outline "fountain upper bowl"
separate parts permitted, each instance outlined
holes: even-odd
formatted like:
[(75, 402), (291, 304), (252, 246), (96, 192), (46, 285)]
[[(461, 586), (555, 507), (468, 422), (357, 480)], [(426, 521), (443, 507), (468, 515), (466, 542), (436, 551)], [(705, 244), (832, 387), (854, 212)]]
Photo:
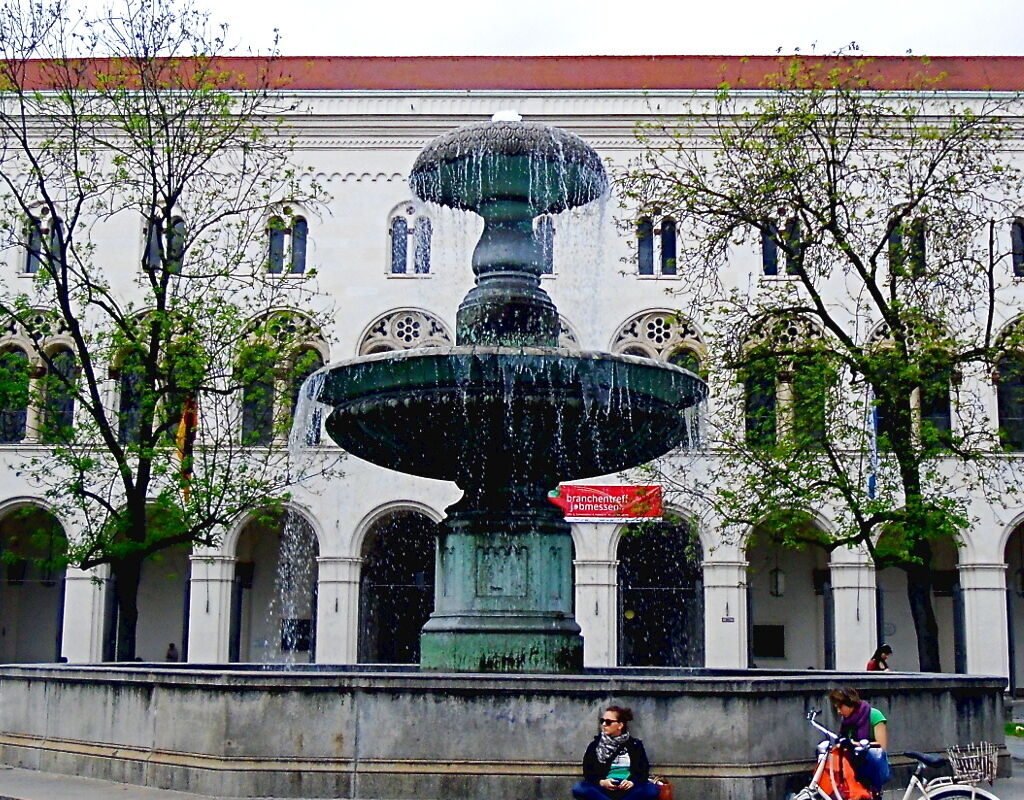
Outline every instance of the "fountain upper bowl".
[(505, 120), (465, 126), (436, 138), (421, 151), (413, 167), (409, 182), (414, 193), (423, 200), (450, 207), (480, 212), (485, 205), (503, 201), (526, 202), (531, 216), (558, 212), (586, 204), (602, 196), (608, 189), (607, 174), (598, 154), (579, 137), (566, 131), (539, 123)]
[(645, 358), (552, 348), (456, 346), (402, 351), (373, 355), (329, 365), (318, 400), (333, 407), (325, 426), (330, 437), (345, 450), (372, 463), (424, 477), (455, 481), (462, 488), (520, 481), (552, 487), (558, 482), (611, 473), (647, 462), (690, 440), (694, 434), (686, 411), (707, 396), (705, 382), (682, 368)]

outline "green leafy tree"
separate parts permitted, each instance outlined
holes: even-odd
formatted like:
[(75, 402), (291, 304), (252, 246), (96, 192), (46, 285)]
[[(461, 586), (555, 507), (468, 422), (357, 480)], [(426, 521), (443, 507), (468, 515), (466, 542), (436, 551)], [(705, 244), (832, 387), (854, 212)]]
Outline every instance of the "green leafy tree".
[[(171, 547), (215, 545), (226, 526), (247, 510), (277, 511), (297, 476), (283, 445), (292, 407), (246, 396), (246, 387), (287, 385), (300, 370), (302, 347), (316, 341), (321, 319), (277, 310), (308, 307), (315, 290), (313, 269), (285, 280), (267, 273), (266, 221), (280, 200), (314, 209), (320, 195), (314, 182), (293, 166), (293, 145), (282, 121), (290, 110), (272, 84), (274, 57), (247, 60), (244, 75), (226, 55), (225, 32), (186, 0), (129, 0), (93, 14), (77, 11), (63, 0), (31, 4), (16, 1), (0, 4), (0, 234), (9, 256), (32, 280), (8, 280), (0, 292), (0, 313), (8, 330), (17, 332), (32, 365), (9, 354), (0, 359), (0, 401), (5, 429), (16, 429), (27, 399), (39, 412), (23, 433), (51, 446), (18, 469), (28, 474), (71, 528), (61, 561), (85, 568), (110, 565), (118, 608), (117, 659), (133, 659), (142, 563)], [(259, 439), (242, 439), (242, 419), (256, 405), (265, 410)], [(242, 356), (254, 347), (262, 353), (258, 364)]]
[(941, 92), (942, 78), (922, 60), (917, 91), (893, 91), (870, 83), (872, 61), (847, 52), (838, 56), (780, 58), (780, 72), (754, 93), (725, 88), (690, 116), (640, 127), (642, 156), (616, 174), (619, 191), (637, 215), (671, 215), (678, 227), (680, 273), (687, 274), (687, 287), (679, 294), (680, 314), (707, 323), (714, 413), (709, 416), (711, 449), (689, 463), (681, 459), (662, 477), (701, 498), (709, 514), (724, 523), (726, 536), (738, 537), (755, 526), (785, 545), (807, 545), (806, 511), (821, 511), (837, 523), (835, 535), (809, 537), (827, 548), (864, 545), (879, 566), (905, 569), (922, 670), (940, 669), (937, 630), (931, 599), (931, 551), (937, 540), (955, 540), (970, 522), (969, 500), (980, 492), (993, 499), (1019, 485), (999, 447), (994, 424), (984, 413), (985, 384), (1002, 355), (1019, 351), (1019, 335), (996, 336), (1010, 313), (1000, 300), (1012, 287), (1008, 233), (1021, 190), (1021, 173), (1010, 161), (1009, 141), (1016, 135), (1002, 117), (1019, 111), (1019, 97), (958, 98)]

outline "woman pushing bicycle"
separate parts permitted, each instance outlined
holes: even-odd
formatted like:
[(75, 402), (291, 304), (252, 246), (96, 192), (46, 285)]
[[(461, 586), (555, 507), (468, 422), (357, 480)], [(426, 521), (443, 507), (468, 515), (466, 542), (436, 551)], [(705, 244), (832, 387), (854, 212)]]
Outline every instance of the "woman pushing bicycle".
[(887, 720), (882, 712), (861, 699), (857, 691), (852, 688), (846, 687), (832, 690), (828, 695), (835, 711), (841, 718), (839, 736), (856, 743), (869, 743), (855, 763), (857, 777), (877, 792), (889, 780), (890, 774), (887, 751), (888, 741)]
[(839, 731), (840, 736), (856, 741), (867, 739), (870, 742), (877, 743), (883, 750), (887, 748), (888, 741), (887, 730), (887, 720), (883, 713), (863, 700), (855, 689), (847, 687), (832, 690), (828, 695), (835, 711), (842, 718)]

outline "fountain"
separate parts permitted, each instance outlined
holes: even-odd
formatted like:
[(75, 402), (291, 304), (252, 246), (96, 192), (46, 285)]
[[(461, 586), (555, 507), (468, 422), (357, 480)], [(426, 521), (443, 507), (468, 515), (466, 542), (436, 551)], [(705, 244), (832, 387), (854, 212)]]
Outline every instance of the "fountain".
[(681, 444), (689, 433), (684, 412), (706, 396), (705, 383), (682, 368), (641, 358), (558, 349), (558, 310), (540, 284), (542, 247), (533, 234), (533, 218), (592, 203), (607, 191), (607, 176), (597, 153), (573, 133), (503, 115), (496, 121), (463, 127), (436, 139), (419, 154), (409, 182), (420, 200), (478, 213), (486, 223), (471, 262), (477, 281), (458, 308), (456, 346), (378, 354), (328, 366), (318, 400), (334, 407), (326, 423), (327, 433), (345, 450), (368, 461), (419, 476), (454, 481), (465, 493), (450, 509), (440, 541), (435, 610), (421, 633), (421, 667), (435, 670), (499, 672), (573, 672), (582, 669), (582, 640), (572, 614), (571, 530), (546, 496), (559, 482), (615, 472), (644, 463)]
[(597, 155), (575, 136), (544, 126), (506, 120), (459, 129), (427, 146), (415, 164), (411, 184), (423, 200), (476, 211), (486, 222), (472, 262), (477, 279), (458, 312), (457, 346), (375, 355), (329, 366), (306, 386), (333, 407), (326, 429), (348, 452), (390, 468), (458, 483), (465, 495), (449, 511), (440, 546), (435, 611), (422, 632), (422, 669), (358, 665), (296, 664), (291, 670), (250, 664), (17, 665), (0, 667), (0, 762), (227, 797), (457, 798), (463, 800), (567, 797), (599, 709), (612, 700), (632, 706), (658, 772), (672, 778), (681, 793), (718, 800), (783, 800), (805, 775), (815, 741), (802, 715), (837, 685), (858, 685), (895, 720), (893, 745), (928, 750), (959, 742), (1001, 740), (1004, 680), (998, 677), (726, 669), (581, 668), (581, 638), (573, 617), (569, 527), (545, 496), (559, 481), (618, 471), (656, 457), (687, 438), (686, 410), (705, 396), (705, 384), (684, 370), (645, 359), (557, 349), (558, 313), (541, 286), (531, 218), (591, 202), (606, 190), (606, 176)]

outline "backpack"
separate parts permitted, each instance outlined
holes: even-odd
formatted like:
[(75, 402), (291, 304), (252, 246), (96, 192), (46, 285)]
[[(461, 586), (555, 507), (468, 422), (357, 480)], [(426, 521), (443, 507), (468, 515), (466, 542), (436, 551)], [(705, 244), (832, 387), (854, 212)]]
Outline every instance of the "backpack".
[(849, 755), (843, 747), (835, 747), (829, 754), (825, 767), (819, 782), (821, 789), (835, 799), (838, 788), (838, 796), (844, 800), (871, 800), (873, 793), (870, 787), (861, 782), (857, 777), (854, 765)]

